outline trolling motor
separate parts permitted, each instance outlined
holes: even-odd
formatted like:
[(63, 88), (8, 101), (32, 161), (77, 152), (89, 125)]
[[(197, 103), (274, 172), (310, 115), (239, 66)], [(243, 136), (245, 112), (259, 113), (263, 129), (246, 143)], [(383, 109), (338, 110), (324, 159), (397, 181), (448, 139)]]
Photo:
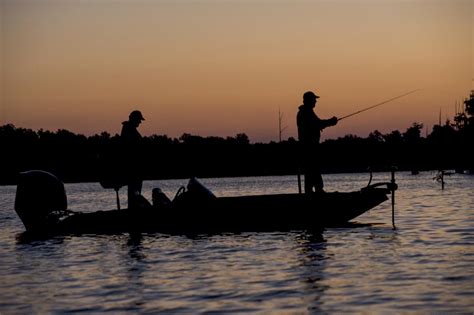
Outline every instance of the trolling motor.
[(387, 192), (391, 193), (392, 215), (392, 221), (393, 229), (396, 229), (395, 224), (395, 192), (398, 188), (398, 186), (395, 181), (395, 175), (396, 167), (394, 166), (390, 168), (391, 172), (391, 178), (390, 182), (383, 182), (379, 183), (371, 184), (373, 176), (370, 167), (368, 170), (370, 174), (369, 182), (368, 182), (367, 186), (362, 189), (363, 190), (370, 189), (382, 186), (386, 186)]
[(16, 194), (14, 207), (16, 212), (22, 221), (27, 231), (39, 232), (40, 231), (47, 231), (47, 226), (57, 223), (61, 217), (63, 217), (69, 213), (67, 209), (67, 199), (63, 183), (54, 175), (48, 172), (37, 170), (33, 170), (20, 173)]

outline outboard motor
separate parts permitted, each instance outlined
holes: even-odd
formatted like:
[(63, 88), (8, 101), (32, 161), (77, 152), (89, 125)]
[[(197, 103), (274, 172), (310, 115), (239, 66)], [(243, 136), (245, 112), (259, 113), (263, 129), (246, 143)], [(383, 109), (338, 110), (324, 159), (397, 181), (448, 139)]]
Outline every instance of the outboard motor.
[(27, 231), (32, 232), (47, 231), (47, 226), (57, 223), (61, 215), (67, 208), (67, 200), (64, 185), (57, 177), (50, 173), (38, 170), (34, 170), (20, 173), (19, 181), (17, 188), (15, 202), (15, 210), (22, 221)]

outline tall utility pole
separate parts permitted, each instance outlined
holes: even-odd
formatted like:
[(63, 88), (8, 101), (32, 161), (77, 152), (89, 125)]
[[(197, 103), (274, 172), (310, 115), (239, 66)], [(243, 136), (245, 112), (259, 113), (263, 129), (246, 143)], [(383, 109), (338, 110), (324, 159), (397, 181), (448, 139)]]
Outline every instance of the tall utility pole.
[(283, 114), (281, 112), (279, 107), (279, 142), (283, 141), (282, 140), (282, 135), (283, 131), (289, 126), (286, 126), (282, 127)]

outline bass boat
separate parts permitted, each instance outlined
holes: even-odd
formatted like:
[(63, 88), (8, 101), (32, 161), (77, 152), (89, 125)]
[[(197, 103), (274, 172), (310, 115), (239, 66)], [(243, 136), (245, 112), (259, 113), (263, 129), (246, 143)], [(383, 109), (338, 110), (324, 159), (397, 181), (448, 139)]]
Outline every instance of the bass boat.
[(326, 227), (344, 224), (387, 200), (391, 192), (393, 205), (394, 192), (397, 188), (392, 172), (392, 181), (369, 185), (357, 191), (349, 192), (333, 192), (306, 194), (299, 193), (289, 194), (258, 195), (227, 197), (217, 197), (195, 178), (190, 179), (187, 187), (181, 187), (173, 200), (168, 199), (159, 189), (153, 189), (153, 202), (149, 203), (144, 197), (139, 196), (136, 207), (121, 210), (118, 201), (118, 209), (84, 213), (67, 210), (67, 200), (63, 183), (53, 174), (43, 171), (28, 171), (20, 174), (15, 201), (15, 210), (22, 221), (28, 233), (55, 234), (100, 234), (130, 232), (144, 233), (153, 232), (175, 234), (277, 231), (304, 230), (313, 231)]

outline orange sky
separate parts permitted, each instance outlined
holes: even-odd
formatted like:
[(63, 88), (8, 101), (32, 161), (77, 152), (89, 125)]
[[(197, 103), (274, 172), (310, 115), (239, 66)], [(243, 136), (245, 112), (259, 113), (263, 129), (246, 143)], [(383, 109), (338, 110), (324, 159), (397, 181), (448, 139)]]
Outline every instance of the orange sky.
[(305, 90), (313, 90), (321, 96), (315, 112), (321, 117), (342, 116), (417, 88), (421, 91), (345, 120), (324, 132), (323, 138), (334, 138), (350, 133), (365, 137), (376, 128), (384, 134), (396, 129), (403, 131), (416, 121), (430, 127), (437, 122), (441, 107), (443, 119), (454, 116), (455, 102), (460, 102), (469, 95), (473, 76), (473, 0), (340, 0), (326, 1), (270, 0), (147, 0), (0, 0), (0, 53), (1, 95), (0, 124), (12, 123), (19, 127), (54, 130), (59, 128), (89, 135), (105, 131), (116, 134), (132, 109), (141, 109), (146, 119), (139, 129), (143, 135), (164, 134), (175, 138), (186, 132), (206, 136), (231, 136), (244, 131), (252, 142), (278, 140), (278, 109), (283, 113), (284, 137), (296, 136), (295, 115)]

